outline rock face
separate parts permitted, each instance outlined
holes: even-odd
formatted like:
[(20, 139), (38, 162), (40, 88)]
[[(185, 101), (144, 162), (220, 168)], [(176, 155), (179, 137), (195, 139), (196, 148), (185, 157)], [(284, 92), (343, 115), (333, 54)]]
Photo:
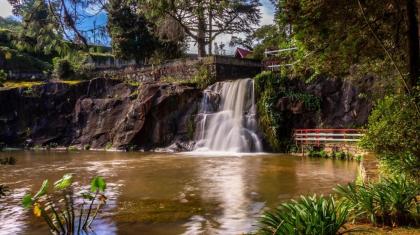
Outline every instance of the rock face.
[[(176, 85), (155, 82), (143, 83), (139, 86), (134, 86), (115, 80), (99, 78), (73, 85), (58, 83), (50, 83), (25, 89), (6, 89), (0, 90), (0, 141), (10, 146), (22, 147), (26, 145), (40, 145), (57, 144), (61, 146), (72, 146), (98, 148), (113, 147), (119, 149), (131, 148), (147, 150), (170, 146), (165, 150), (176, 151), (186, 151), (191, 149), (195, 128), (195, 115), (199, 109), (202, 94), (201, 90), (188, 86)], [(288, 88), (302, 92), (308, 93), (320, 98), (320, 111), (307, 111), (302, 101), (292, 101), (287, 97), (280, 97), (277, 103), (277, 109), (289, 113), (285, 116), (288, 128), (340, 128), (360, 126), (366, 123), (372, 106), (371, 99), (367, 99), (363, 94), (368, 94), (373, 82), (373, 78), (367, 78), (356, 86), (342, 80), (321, 79), (309, 85), (299, 81), (292, 82)], [(216, 96), (212, 99), (220, 99)]]
[(293, 102), (287, 97), (280, 97), (277, 103), (276, 108), (280, 111), (289, 111), (289, 116), (291, 128), (348, 128), (361, 126), (367, 123), (368, 117), (372, 108), (372, 99), (369, 98), (374, 81), (374, 77), (366, 77), (356, 84), (340, 79), (334, 79), (322, 78), (313, 83), (308, 85), (299, 80), (291, 83), (289, 89), (310, 94), (319, 98), (320, 102), (320, 107), (319, 111), (312, 111), (306, 110), (302, 101), (297, 101)]
[(61, 83), (52, 83), (27, 89), (13, 89), (0, 91), (0, 141), (10, 146), (22, 146), (26, 143), (34, 145), (43, 145), (54, 143), (64, 146), (74, 145), (82, 147), (103, 148), (107, 146), (122, 149), (135, 146), (142, 149), (148, 149), (166, 146), (177, 140), (185, 141), (192, 137), (193, 127), (191, 123), (191, 118), (196, 111), (201, 97), (201, 91), (191, 87), (157, 83), (144, 83), (138, 87), (132, 86), (118, 81), (107, 79), (96, 79), (73, 85), (69, 85)]

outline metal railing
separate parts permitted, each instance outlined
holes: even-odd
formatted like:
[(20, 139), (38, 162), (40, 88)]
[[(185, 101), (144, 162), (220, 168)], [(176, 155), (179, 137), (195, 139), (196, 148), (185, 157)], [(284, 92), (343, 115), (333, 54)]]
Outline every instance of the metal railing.
[(297, 145), (316, 145), (318, 146), (322, 144), (331, 143), (355, 143), (359, 141), (364, 134), (364, 129), (295, 129), (294, 132), (293, 137)]

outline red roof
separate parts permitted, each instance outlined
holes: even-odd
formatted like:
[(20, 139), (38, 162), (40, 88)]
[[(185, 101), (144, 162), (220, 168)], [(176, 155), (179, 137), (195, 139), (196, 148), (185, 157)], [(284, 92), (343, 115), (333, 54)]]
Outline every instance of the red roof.
[(251, 51), (246, 49), (240, 48), (238, 46), (237, 50), (236, 48), (235, 57), (240, 58), (246, 58), (247, 55), (251, 53)]

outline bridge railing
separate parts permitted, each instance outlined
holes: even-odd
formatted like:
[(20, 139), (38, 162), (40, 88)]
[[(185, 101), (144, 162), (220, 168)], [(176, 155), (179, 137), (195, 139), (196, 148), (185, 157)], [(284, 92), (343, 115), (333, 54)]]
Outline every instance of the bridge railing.
[(293, 136), (296, 144), (301, 145), (318, 145), (330, 143), (333, 144), (341, 144), (339, 143), (346, 144), (355, 143), (359, 141), (363, 137), (364, 133), (364, 129), (295, 129)]

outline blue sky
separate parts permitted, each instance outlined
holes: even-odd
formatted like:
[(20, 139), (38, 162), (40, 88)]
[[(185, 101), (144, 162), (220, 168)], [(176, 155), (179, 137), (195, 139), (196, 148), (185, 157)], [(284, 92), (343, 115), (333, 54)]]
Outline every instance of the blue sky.
[[(274, 12), (274, 6), (267, 0), (261, 0), (262, 5), (261, 9), (262, 17), (260, 25), (270, 24), (273, 22)], [(86, 19), (82, 22), (81, 27), (83, 29), (92, 29), (95, 21), (97, 26), (106, 25), (107, 18), (105, 13), (101, 13)], [(12, 15), (12, 9), (10, 5), (7, 0), (0, 0), (0, 16), (7, 17)], [(231, 35), (222, 35), (215, 40), (219, 43), (222, 42), (226, 44), (230, 41)], [(195, 53), (195, 48), (191, 45), (190, 51)], [(232, 48), (228, 49), (228, 53), (232, 53)], [(95, 11), (93, 9), (83, 9), (89, 12), (89, 10)]]

